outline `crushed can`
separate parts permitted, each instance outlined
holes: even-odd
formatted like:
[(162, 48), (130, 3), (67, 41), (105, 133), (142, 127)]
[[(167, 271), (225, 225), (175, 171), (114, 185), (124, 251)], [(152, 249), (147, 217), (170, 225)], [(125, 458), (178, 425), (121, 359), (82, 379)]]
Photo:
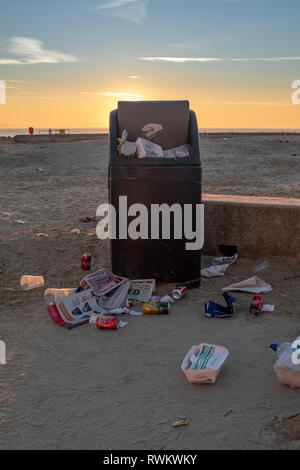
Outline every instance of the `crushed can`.
[(98, 329), (117, 330), (119, 326), (119, 319), (115, 317), (111, 317), (105, 316), (102, 317), (100, 316), (97, 318), (96, 325)]
[(81, 269), (84, 271), (90, 271), (91, 269), (91, 256), (88, 252), (87, 254), (82, 255), (81, 262)]
[(169, 314), (170, 309), (170, 305), (169, 303), (157, 302), (149, 302), (144, 304), (143, 309), (143, 313), (146, 315), (165, 315)]
[(171, 295), (174, 300), (180, 300), (186, 296), (187, 291), (187, 287), (183, 286), (179, 286), (181, 287), (178, 287), (172, 291)]

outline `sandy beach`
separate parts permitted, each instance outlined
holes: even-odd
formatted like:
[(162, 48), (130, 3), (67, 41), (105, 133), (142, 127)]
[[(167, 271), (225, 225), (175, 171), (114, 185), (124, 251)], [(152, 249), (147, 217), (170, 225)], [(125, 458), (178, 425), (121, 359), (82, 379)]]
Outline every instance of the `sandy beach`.
[[(7, 366), (0, 366), (0, 449), (180, 449), (300, 449), (299, 391), (279, 385), (273, 367), (277, 356), (269, 347), (270, 343), (290, 341), (300, 334), (299, 279), (300, 272), (299, 259), (284, 259), (276, 257), (268, 260), (269, 267), (259, 276), (273, 286), (273, 291), (265, 296), (267, 302), (276, 306), (275, 313), (265, 313), (255, 319), (249, 317), (250, 294), (237, 294), (238, 314), (230, 320), (204, 318), (203, 305), (208, 300), (221, 301), (221, 287), (254, 275), (254, 269), (263, 259), (241, 259), (231, 267), (223, 278), (204, 279), (200, 289), (190, 291), (185, 299), (175, 305), (167, 317), (130, 317), (128, 327), (115, 332), (103, 332), (86, 325), (70, 331), (56, 326), (48, 316), (43, 296), (44, 288), (25, 293), (19, 289), (19, 278), (24, 274), (45, 276), (45, 287), (76, 287), (81, 279), (80, 258), (84, 252), (91, 251), (94, 269), (110, 266), (109, 243), (98, 240), (95, 234), (96, 222), (84, 223), (79, 218), (94, 215), (98, 205), (107, 201), (107, 171), (108, 151), (107, 140), (86, 142), (39, 144), (17, 144), (7, 141), (0, 142), (1, 204), (0, 288), (1, 310), (0, 339), (7, 343)], [(228, 136), (221, 139), (211, 137), (201, 138), (204, 193), (300, 198), (300, 136), (254, 136), (234, 137)], [(189, 385), (179, 366), (190, 347), (204, 341), (228, 347), (230, 355), (215, 385)], [(190, 417), (190, 425), (175, 430), (171, 425), (180, 416)], [(157, 293), (168, 293), (172, 286), (160, 284)], [(203, 266), (210, 265), (210, 258), (204, 256)], [(80, 234), (71, 234), (72, 229), (80, 229)]]

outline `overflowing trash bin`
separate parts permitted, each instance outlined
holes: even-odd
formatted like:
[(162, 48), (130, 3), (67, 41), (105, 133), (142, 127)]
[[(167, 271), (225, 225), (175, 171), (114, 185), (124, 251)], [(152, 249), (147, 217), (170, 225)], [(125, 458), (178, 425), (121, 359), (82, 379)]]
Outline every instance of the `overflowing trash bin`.
[[(116, 236), (111, 241), (111, 258), (113, 271), (131, 279), (154, 278), (158, 281), (181, 283), (199, 279), (201, 267), (201, 249), (186, 249), (187, 244), (191, 240), (186, 238), (185, 221), (195, 228), (196, 206), (201, 204), (201, 182), (202, 174), (200, 158), (199, 135), (196, 114), (190, 110), (188, 101), (129, 102), (124, 101), (118, 103), (118, 109), (111, 112), (110, 119), (109, 201), (116, 211)], [(141, 205), (147, 209), (147, 220), (141, 228), (142, 236), (132, 239), (124, 228), (125, 223), (127, 229), (139, 214), (138, 209)], [(160, 225), (153, 231), (154, 215), (159, 213)], [(175, 231), (180, 223), (180, 210), (182, 216), (181, 220), (182, 236), (175, 235)], [(188, 205), (190, 211), (186, 216), (185, 211)]]

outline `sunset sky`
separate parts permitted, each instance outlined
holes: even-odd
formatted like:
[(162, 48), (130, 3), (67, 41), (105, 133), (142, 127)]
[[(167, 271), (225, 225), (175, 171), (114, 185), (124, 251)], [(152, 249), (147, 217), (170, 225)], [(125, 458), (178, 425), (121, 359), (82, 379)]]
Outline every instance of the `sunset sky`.
[(151, 100), (188, 99), (197, 114), (200, 128), (300, 128), (300, 105), (292, 104), (292, 82), (300, 79), (300, 0), (52, 0), (0, 1), (0, 79), (5, 82), (7, 89), (7, 103), (0, 106), (0, 128), (28, 127), (45, 128), (107, 127), (109, 113), (120, 99)]

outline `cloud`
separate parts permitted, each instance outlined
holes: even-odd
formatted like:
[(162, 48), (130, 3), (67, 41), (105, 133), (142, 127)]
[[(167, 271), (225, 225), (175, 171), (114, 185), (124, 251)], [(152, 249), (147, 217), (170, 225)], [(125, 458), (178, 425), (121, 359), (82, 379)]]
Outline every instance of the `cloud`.
[(129, 93), (111, 92), (103, 92), (100, 94), (104, 96), (117, 97), (127, 97), (140, 98), (144, 98), (144, 96), (142, 95)]
[(128, 78), (133, 79), (140, 79), (143, 77), (136, 75), (132, 75)]
[(137, 24), (142, 24), (145, 20), (147, 16), (147, 6), (148, 0), (107, 0), (99, 5), (94, 9), (105, 11), (111, 16), (124, 20), (133, 22)]
[(22, 80), (9, 79), (5, 79), (5, 82), (11, 83), (22, 84), (26, 84), (30, 83), (30, 82)]
[(10, 53), (20, 57), (19, 59), (4, 58), (0, 58), (0, 65), (8, 65), (45, 64), (72, 63), (76, 62), (79, 60), (76, 56), (68, 55), (58, 51), (54, 51), (45, 49), (43, 42), (32, 38), (22, 37), (13, 37), (10, 39), (11, 43), (9, 50)]
[(130, 93), (118, 92), (86, 92), (84, 91), (80, 93), (85, 95), (102, 96), (112, 97), (123, 98), (144, 98), (144, 96), (142, 95)]
[(154, 62), (172, 62), (177, 63), (198, 62), (218, 62), (223, 61), (223, 59), (217, 58), (190, 58), (170, 57), (140, 57), (139, 60)]
[(237, 101), (222, 101), (218, 102), (202, 102), (199, 104), (204, 105), (232, 105), (253, 106), (293, 106), (293, 104), (292, 103), (280, 102), (259, 102), (245, 101), (241, 102)]
[(23, 64), (23, 62), (19, 60), (15, 60), (11, 59), (0, 58), (0, 65), (14, 65)]
[(180, 49), (190, 48), (192, 47), (191, 44), (183, 43), (171, 43), (173, 44), (168, 44), (168, 47), (173, 48), (182, 48)]
[(154, 62), (164, 62), (183, 63), (187, 63), (192, 62), (196, 63), (217, 62), (271, 62), (294, 61), (300, 61), (300, 56), (293, 57), (284, 57), (262, 58), (193, 58), (171, 57), (140, 57), (139, 60)]

